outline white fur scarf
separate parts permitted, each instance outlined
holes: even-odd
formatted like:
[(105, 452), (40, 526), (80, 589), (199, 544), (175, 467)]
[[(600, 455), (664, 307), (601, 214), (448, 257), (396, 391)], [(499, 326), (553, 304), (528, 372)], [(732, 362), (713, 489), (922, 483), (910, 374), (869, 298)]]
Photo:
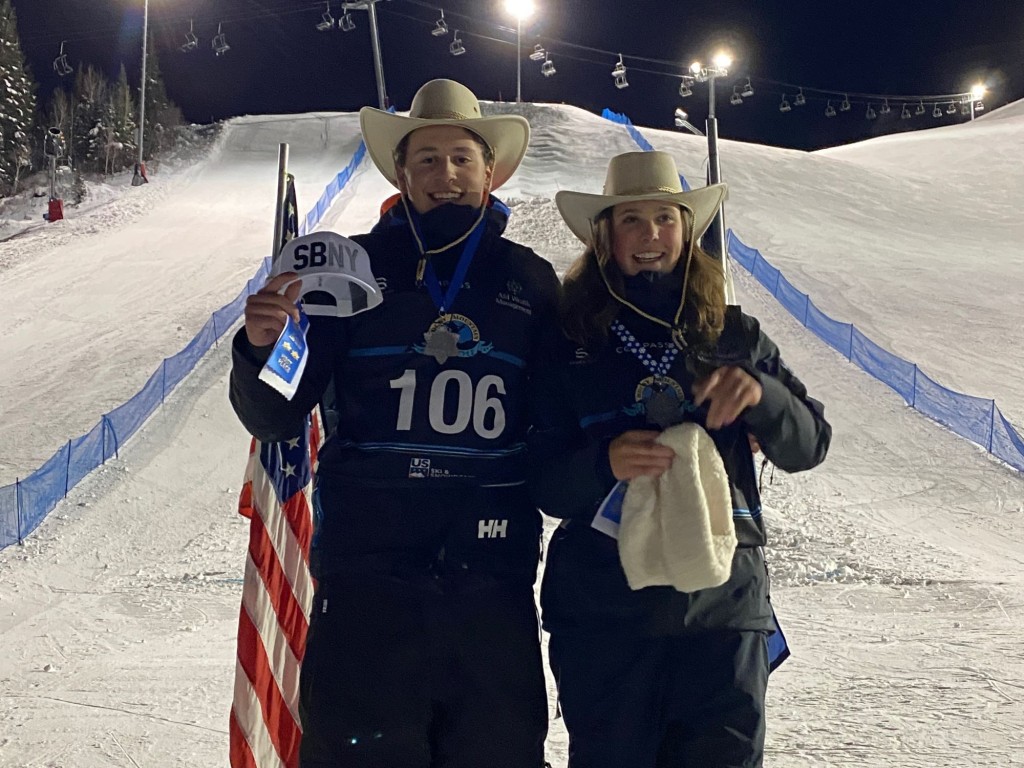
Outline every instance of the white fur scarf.
[(729, 480), (722, 460), (713, 441), (704, 429), (694, 423), (683, 423), (665, 430), (656, 441), (672, 448), (676, 454), (672, 467), (658, 478), (640, 477), (630, 482), (624, 499), (618, 542), (619, 556), (631, 589), (636, 590), (649, 586), (668, 585), (683, 593), (720, 586), (729, 579), (736, 542)]

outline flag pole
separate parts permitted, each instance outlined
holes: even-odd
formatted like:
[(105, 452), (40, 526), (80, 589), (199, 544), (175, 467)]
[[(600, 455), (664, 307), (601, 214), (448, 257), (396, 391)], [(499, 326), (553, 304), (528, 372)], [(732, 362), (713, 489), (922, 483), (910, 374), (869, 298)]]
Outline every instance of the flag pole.
[(289, 145), (282, 142), (279, 146), (279, 155), (276, 204), (275, 209), (275, 219), (272, 250), (272, 259), (276, 259), (283, 241), (285, 222), (285, 203), (287, 184), (287, 171), (289, 152)]

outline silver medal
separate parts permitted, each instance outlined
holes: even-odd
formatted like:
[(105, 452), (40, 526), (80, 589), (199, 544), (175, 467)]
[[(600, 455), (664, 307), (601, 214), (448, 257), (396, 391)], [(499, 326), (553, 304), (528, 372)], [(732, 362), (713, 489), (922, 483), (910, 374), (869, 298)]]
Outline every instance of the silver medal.
[(433, 357), (442, 366), (449, 358), (458, 356), (459, 335), (443, 327), (439, 327), (424, 333), (425, 347), (423, 353)]

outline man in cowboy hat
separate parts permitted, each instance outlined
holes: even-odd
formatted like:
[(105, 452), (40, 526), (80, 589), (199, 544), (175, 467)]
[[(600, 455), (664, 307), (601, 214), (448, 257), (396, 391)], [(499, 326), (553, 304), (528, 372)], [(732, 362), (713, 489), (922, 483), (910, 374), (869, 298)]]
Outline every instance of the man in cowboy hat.
[(541, 768), (547, 725), (547, 704), (533, 591), (540, 548), (541, 520), (525, 489), (524, 450), (528, 386), (534, 362), (557, 330), (558, 281), (550, 264), (528, 249), (501, 237), (510, 210), (490, 194), (512, 176), (528, 148), (529, 125), (520, 115), (482, 116), (476, 96), (451, 80), (434, 80), (419, 88), (407, 117), (364, 107), (359, 116), (370, 159), (399, 192), (386, 206), (371, 233), (352, 238), (365, 248), (384, 298), (380, 307), (351, 318), (311, 317), (308, 364), (294, 399), (287, 401), (257, 378), (288, 314), (295, 315), (292, 294), (277, 295), (290, 276), (275, 278), (246, 304), (246, 327), (235, 337), (230, 399), (245, 427), (260, 440), (275, 441), (299, 435), (304, 418), (333, 382), (337, 425), (320, 452), (314, 503), (317, 520), (311, 567), (318, 582), (301, 678), (302, 767), (471, 768)]

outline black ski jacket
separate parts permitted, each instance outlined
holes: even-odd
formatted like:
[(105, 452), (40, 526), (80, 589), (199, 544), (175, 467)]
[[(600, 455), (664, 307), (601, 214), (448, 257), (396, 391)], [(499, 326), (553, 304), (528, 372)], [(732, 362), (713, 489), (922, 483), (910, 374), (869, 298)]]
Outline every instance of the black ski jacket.
[[(646, 422), (641, 382), (651, 374), (612, 332), (602, 348), (585, 351), (565, 340), (557, 362), (545, 371), (531, 435), (532, 489), (536, 502), (546, 514), (565, 519), (552, 538), (546, 562), (541, 599), (544, 627), (553, 633), (609, 631), (643, 635), (677, 635), (719, 629), (772, 631), (774, 624), (768, 596), (768, 576), (761, 547), (766, 539), (755, 468), (747, 433), (754, 434), (766, 456), (781, 469), (792, 472), (812, 468), (824, 459), (832, 434), (821, 404), (808, 397), (804, 386), (781, 361), (777, 347), (761, 330), (755, 319), (730, 306), (724, 331), (716, 348), (678, 356), (668, 374), (681, 391), (678, 420), (704, 424), (709, 406), (693, 405), (692, 384), (720, 365), (739, 365), (761, 382), (763, 393), (760, 403), (744, 412), (734, 425), (711, 432), (730, 479), (738, 545), (729, 582), (717, 588), (686, 594), (664, 586), (631, 591), (619, 561), (616, 540), (590, 526), (597, 509), (615, 483), (607, 456), (610, 440), (630, 429), (658, 429)], [(657, 360), (672, 343), (666, 329), (624, 308), (618, 318)]]
[[(400, 204), (386, 212), (370, 234), (353, 237), (370, 255), (371, 267), (384, 296), (382, 305), (349, 318), (312, 317), (308, 334), (309, 360), (295, 397), (289, 402), (257, 377), (271, 349), (250, 346), (243, 328), (235, 335), (229, 400), (249, 433), (266, 442), (292, 438), (303, 430), (304, 419), (333, 380), (336, 426), (320, 452), (314, 503), (319, 518), (313, 544), (313, 574), (319, 578), (369, 562), (375, 568), (428, 566), (439, 570), (468, 569), (535, 579), (541, 522), (525, 486), (526, 401), (529, 378), (542, 347), (554, 341), (559, 284), (551, 265), (527, 248), (502, 238), (509, 209), (492, 197), (485, 219), (485, 232), (453, 306), (450, 330), (459, 333), (458, 354), (442, 363), (425, 351), (425, 334), (440, 316), (425, 286), (417, 281), (418, 250)], [(431, 257), (444, 290), (463, 246), (458, 245)], [(441, 225), (441, 245), (450, 241), (441, 212), (432, 222)]]

